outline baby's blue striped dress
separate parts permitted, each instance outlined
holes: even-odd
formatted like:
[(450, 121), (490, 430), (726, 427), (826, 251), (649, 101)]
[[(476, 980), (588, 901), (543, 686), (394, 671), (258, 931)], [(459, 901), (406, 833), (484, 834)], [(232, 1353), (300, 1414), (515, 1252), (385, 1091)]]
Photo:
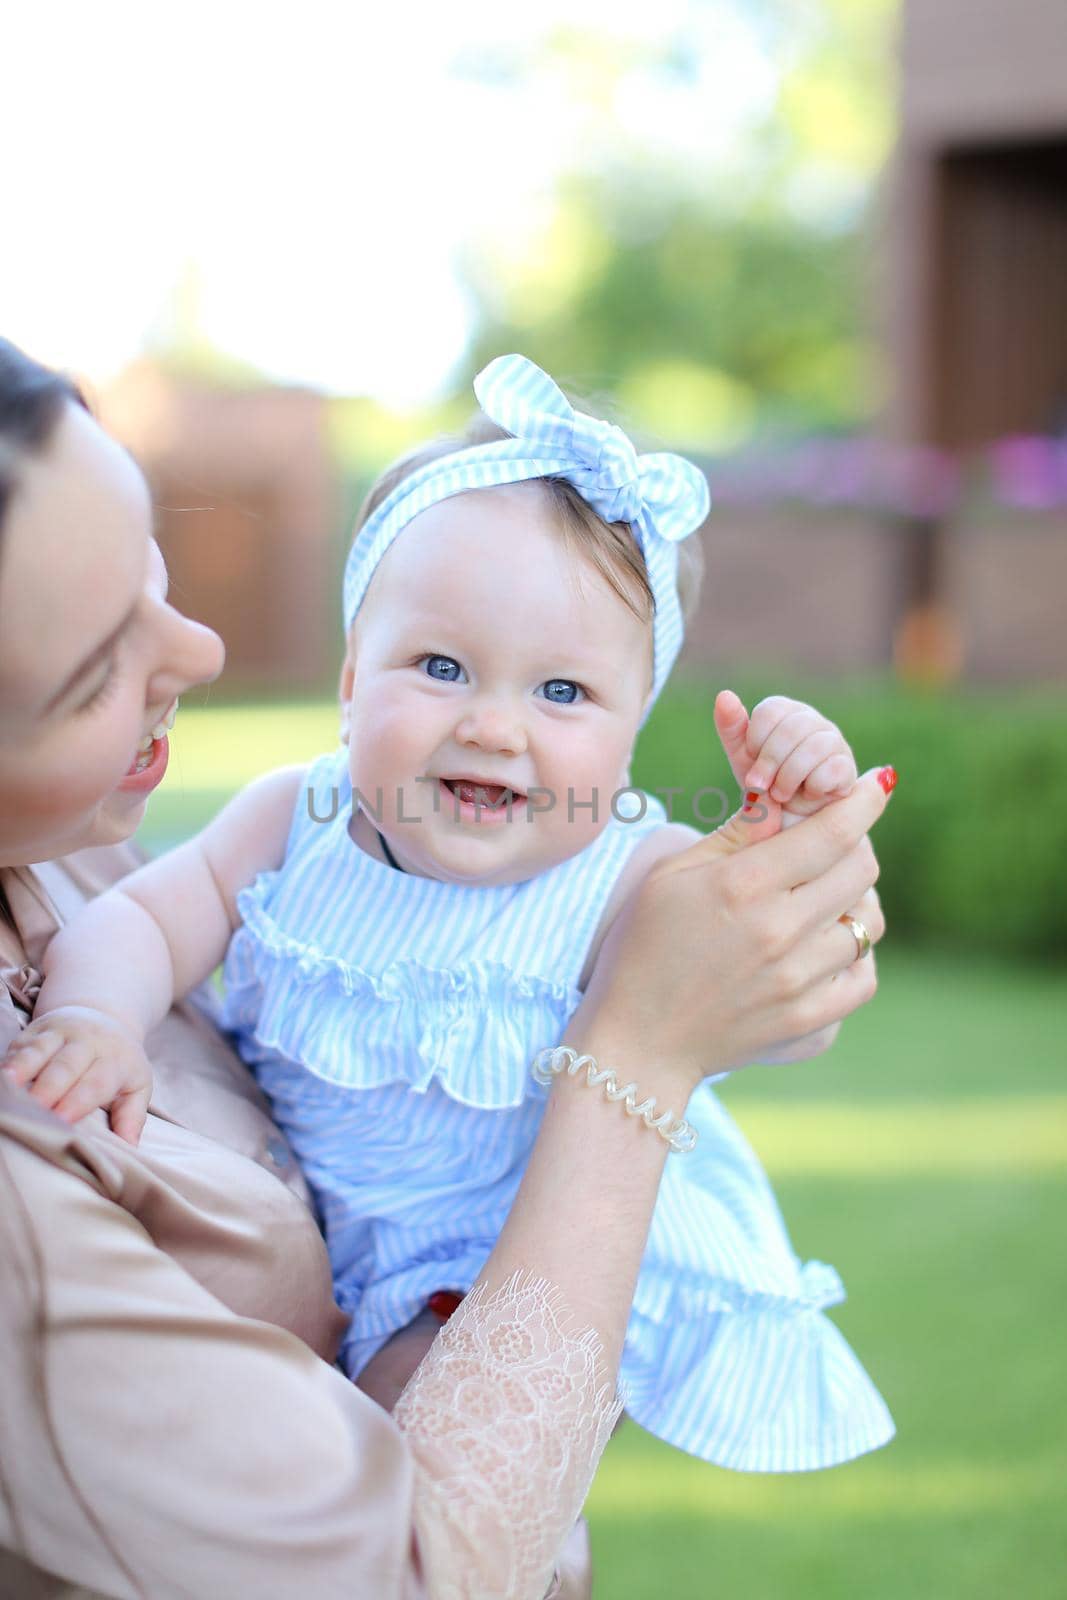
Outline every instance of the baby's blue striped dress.
[[(268, 1096), (318, 1198), (340, 1305), (352, 1318), (341, 1359), (351, 1376), (440, 1289), (466, 1290), (480, 1271), (508, 1212), (542, 1115), (545, 1095), (528, 1070), (538, 1049), (559, 1041), (580, 999), (578, 979), (612, 887), (638, 842), (667, 819), (654, 796), (639, 820), (612, 820), (586, 850), (526, 883), (489, 887), (458, 886), (400, 872), (362, 852), (348, 834), (352, 795), (344, 749), (314, 762), (296, 808), (282, 870), (262, 874), (238, 898), (241, 922), (225, 964), (225, 1021)], [(796, 1471), (833, 1465), (882, 1445), (894, 1434), (887, 1407), (824, 1309), (845, 1297), (837, 1273), (822, 1262), (797, 1260), (764, 1171), (707, 1083), (692, 1096), (686, 1115), (700, 1131), (695, 1151), (668, 1159), (638, 1283), (622, 1361), (621, 1388), (630, 1415), (656, 1435), (699, 1457), (739, 1471)]]

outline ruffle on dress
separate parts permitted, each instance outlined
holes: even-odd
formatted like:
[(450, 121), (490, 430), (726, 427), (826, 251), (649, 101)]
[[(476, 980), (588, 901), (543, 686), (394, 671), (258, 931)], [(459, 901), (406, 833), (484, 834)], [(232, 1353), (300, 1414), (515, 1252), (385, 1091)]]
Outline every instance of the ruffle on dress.
[[(895, 1433), (886, 1405), (839, 1330), (821, 1312), (845, 1297), (835, 1271), (813, 1260), (800, 1268), (796, 1297), (744, 1293), (724, 1282), (698, 1293), (675, 1285), (675, 1293), (658, 1297), (655, 1269), (641, 1272), (622, 1362), (621, 1387), (629, 1415), (658, 1437), (698, 1457), (730, 1470), (757, 1472), (797, 1472), (835, 1466), (886, 1444)], [(655, 1316), (647, 1316), (643, 1308), (648, 1298), (658, 1301)]]
[(653, 1433), (689, 1453), (735, 1471), (794, 1472), (833, 1466), (886, 1444), (896, 1431), (884, 1400), (838, 1330), (823, 1312), (847, 1298), (835, 1268), (815, 1259), (803, 1264), (793, 1251), (771, 1185), (747, 1139), (706, 1083), (693, 1096), (685, 1113), (700, 1133), (694, 1152), (668, 1161), (638, 1282), (623, 1355), (621, 1378), (629, 1414)]
[[(469, 1106), (499, 1109), (545, 1094), (530, 1077), (531, 1041), (558, 1038), (582, 997), (575, 986), (517, 972), (497, 960), (468, 960), (452, 970), (430, 966), (414, 958), (397, 959), (375, 974), (286, 932), (262, 905), (273, 875), (263, 874), (237, 897), (243, 924), (232, 940), (226, 964), (225, 1026), (240, 1030), (262, 1050), (277, 1052), (323, 1079), (349, 1088), (368, 1089), (402, 1081), (419, 1093), (436, 1079), (452, 1099)], [(352, 1018), (362, 1016), (356, 1032)]]

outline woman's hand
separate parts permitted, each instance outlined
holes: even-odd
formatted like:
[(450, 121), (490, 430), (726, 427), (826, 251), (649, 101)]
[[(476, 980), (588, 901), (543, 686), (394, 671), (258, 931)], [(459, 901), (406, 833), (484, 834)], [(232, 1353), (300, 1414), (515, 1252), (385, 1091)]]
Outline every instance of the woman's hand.
[(856, 940), (838, 917), (847, 912), (867, 922), (873, 943), (885, 930), (880, 908), (871, 895), (879, 869), (867, 834), (888, 803), (891, 768), (866, 772), (849, 794), (787, 831), (764, 836), (778, 824), (771, 815), (755, 823), (740, 812), (707, 838), (654, 866), (609, 930), (582, 1003), (567, 1032), (566, 1042), (594, 1055), (664, 1103), (680, 1108), (701, 1078), (757, 1061), (784, 1040), (800, 1040), (830, 1027), (871, 998), (877, 985), (873, 958), (857, 960)]
[[(763, 1052), (757, 1062), (762, 1065), (784, 1065), (812, 1059), (826, 1052), (834, 1044), (842, 1023), (838, 1020), (815, 1032), (795, 1039), (788, 1040)], [(867, 975), (872, 981), (872, 994), (877, 982), (873, 945), (884, 936), (886, 924), (877, 890), (872, 887), (857, 904), (849, 908), (849, 915), (862, 923), (870, 934), (873, 948), (863, 960), (873, 968)]]

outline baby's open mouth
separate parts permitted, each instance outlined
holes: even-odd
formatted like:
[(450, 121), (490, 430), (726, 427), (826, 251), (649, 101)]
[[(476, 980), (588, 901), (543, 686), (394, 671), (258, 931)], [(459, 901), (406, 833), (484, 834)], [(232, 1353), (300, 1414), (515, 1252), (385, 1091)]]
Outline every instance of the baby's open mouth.
[(481, 781), (458, 778), (442, 778), (441, 782), (462, 802), (466, 804), (488, 806), (495, 809), (506, 803), (509, 797), (512, 801), (524, 798), (523, 792), (502, 785), (486, 783)]

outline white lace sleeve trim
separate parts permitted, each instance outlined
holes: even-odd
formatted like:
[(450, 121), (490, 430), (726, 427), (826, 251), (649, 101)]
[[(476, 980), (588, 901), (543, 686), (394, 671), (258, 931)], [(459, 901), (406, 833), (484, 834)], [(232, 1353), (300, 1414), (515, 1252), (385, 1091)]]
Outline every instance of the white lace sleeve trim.
[(491, 1295), (481, 1285), (469, 1294), (440, 1333), (398, 1401), (394, 1417), (407, 1436), (416, 1461), (414, 1523), (431, 1600), (541, 1600), (552, 1585), (556, 1555), (579, 1514), (601, 1454), (623, 1407), (605, 1373), (601, 1340), (592, 1328), (579, 1331), (558, 1290), (546, 1280), (518, 1272)]

